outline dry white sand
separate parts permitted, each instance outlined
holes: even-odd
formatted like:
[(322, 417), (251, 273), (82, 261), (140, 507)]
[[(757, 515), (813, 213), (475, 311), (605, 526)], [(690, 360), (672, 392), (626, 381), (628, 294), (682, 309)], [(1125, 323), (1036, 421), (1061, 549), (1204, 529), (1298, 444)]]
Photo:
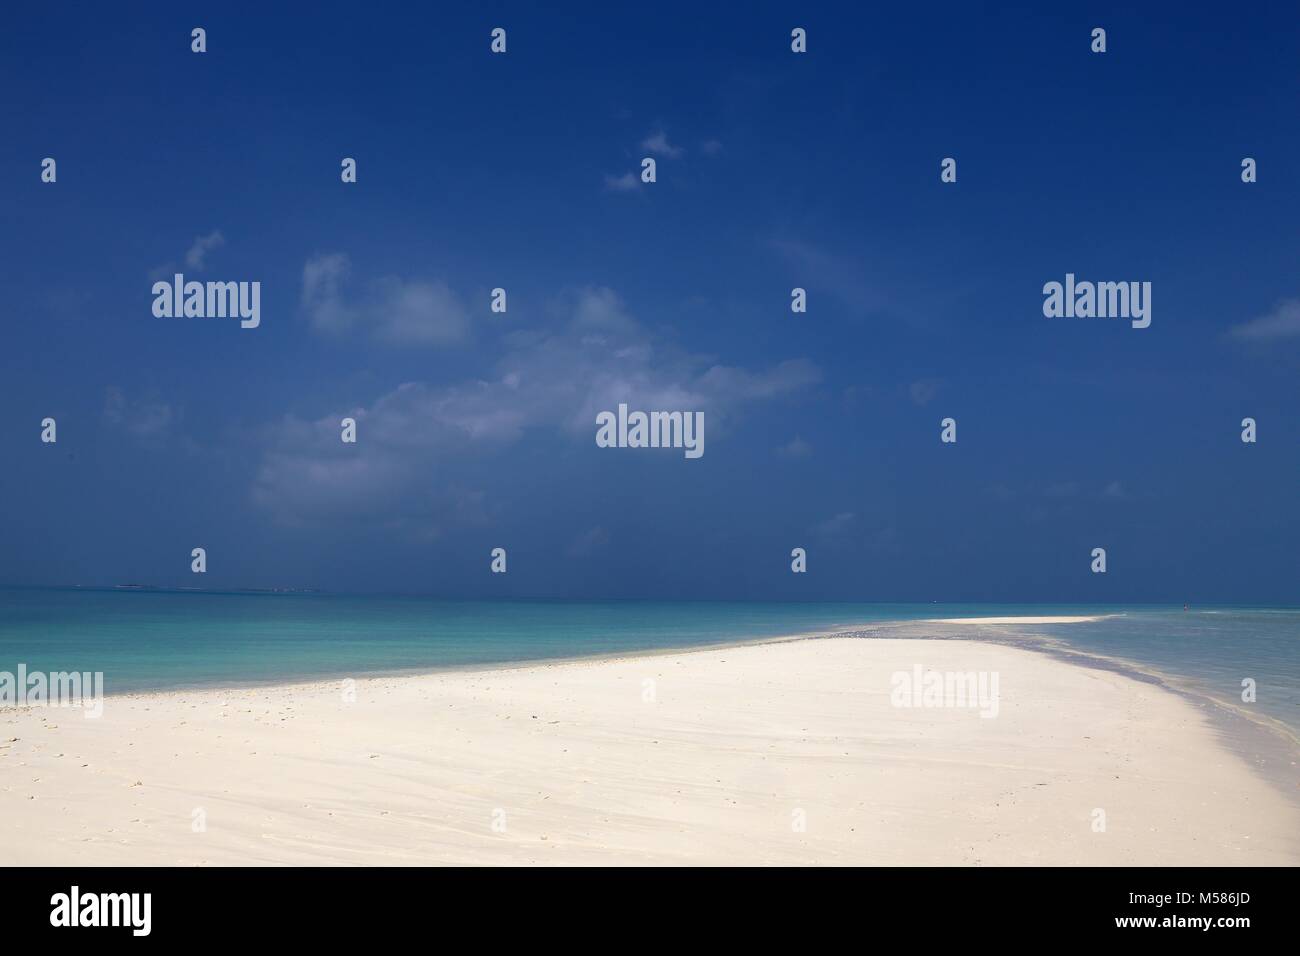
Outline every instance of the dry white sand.
[[(0, 710), (0, 864), (1235, 864), (1294, 864), (1300, 823), (1295, 807), (1225, 748), (1198, 709), (1164, 689), (1015, 647), (980, 642), (837, 638), (496, 670), (357, 680), (354, 703), (345, 701), (341, 682), (110, 697), (99, 721), (71, 709)], [(891, 705), (891, 675), (915, 668), (998, 672), (999, 710), (992, 719), (971, 708), (905, 708)]]
[(999, 625), (1065, 624), (1091, 622), (1102, 620), (1106, 615), (1098, 616), (1026, 616), (1004, 617), (956, 618), (933, 619), (924, 623)]

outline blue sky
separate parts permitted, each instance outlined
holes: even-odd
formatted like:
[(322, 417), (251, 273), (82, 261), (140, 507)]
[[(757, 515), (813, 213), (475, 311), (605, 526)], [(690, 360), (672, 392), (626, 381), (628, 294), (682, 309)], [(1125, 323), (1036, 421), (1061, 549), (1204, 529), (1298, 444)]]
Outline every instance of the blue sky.
[[(1289, 3), (1224, 8), (1087, 4), (901, 9), (763, 4), (744, 12), (687, 5), (565, 14), (503, 3), (434, 12), (323, 3), (295, 16), (260, 5), (173, 5), (15, 9), (0, 40), (0, 237), (7, 313), (0, 382), (0, 583), (293, 587), (467, 596), (1296, 603), (1300, 457), (1298, 216), (1300, 20)], [(617, 405), (705, 411), (707, 453), (596, 448), (594, 414)], [(261, 324), (152, 316), (151, 282), (176, 270), (198, 280), (262, 282)], [(1152, 323), (1043, 317), (1042, 286), (1070, 272), (1083, 279), (1152, 282)], [(338, 441), (342, 416), (358, 417), (358, 445)], [(508, 548), (509, 574), (490, 575), (488, 552)], [(189, 573), (190, 548), (208, 549), (206, 577)], [(1088, 573), (1092, 547), (1108, 549), (1107, 575)], [(789, 572), (793, 546), (809, 550), (808, 574)], [(508, 53), (489, 54), (489, 30), (507, 29)], [(645, 155), (658, 161), (657, 183), (635, 181)], [(509, 312), (489, 312), (490, 289), (507, 288)], [(809, 53), (790, 53), (792, 27), (807, 28)], [(957, 419), (958, 443), (941, 445), (939, 420)], [(207, 28), (208, 53), (189, 52), (193, 26)], [(793, 286), (808, 289), (808, 313), (790, 313)], [(340, 183), (342, 157), (357, 158), (358, 183)], [(940, 159), (957, 158), (958, 182), (940, 183)], [(57, 445), (39, 442), (43, 417), (58, 420)], [(1239, 441), (1244, 416), (1258, 419), (1258, 444)], [(1240, 161), (1255, 157), (1260, 181), (1242, 184)], [(1107, 28), (1107, 53), (1089, 52), (1094, 26)], [(39, 181), (45, 156), (58, 160), (56, 184)]]

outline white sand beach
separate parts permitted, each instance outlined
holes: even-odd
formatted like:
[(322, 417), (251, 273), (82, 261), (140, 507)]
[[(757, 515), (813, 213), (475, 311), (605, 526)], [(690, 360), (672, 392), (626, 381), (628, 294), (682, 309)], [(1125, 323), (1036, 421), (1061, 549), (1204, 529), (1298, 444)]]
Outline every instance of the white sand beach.
[(1104, 619), (1107, 615), (1097, 615), (1095, 616), (1026, 616), (1004, 617), (954, 618), (945, 618), (933, 619), (927, 623), (993, 625), (1023, 625), (1064, 624), (1094, 622)]
[[(1295, 805), (1223, 746), (1200, 710), (1166, 689), (1017, 647), (975, 641), (830, 638), (604, 660), (358, 680), (350, 703), (341, 681), (110, 697), (98, 721), (71, 709), (0, 710), (0, 864), (833, 864), (1080, 865), (1295, 864), (1300, 821)], [(972, 707), (895, 706), (890, 676), (918, 669), (997, 674), (996, 717)]]

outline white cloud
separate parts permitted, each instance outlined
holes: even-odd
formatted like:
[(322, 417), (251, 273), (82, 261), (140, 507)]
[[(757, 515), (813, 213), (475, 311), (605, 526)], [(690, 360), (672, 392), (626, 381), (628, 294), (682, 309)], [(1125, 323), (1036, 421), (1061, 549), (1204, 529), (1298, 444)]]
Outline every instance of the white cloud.
[(648, 152), (673, 158), (680, 158), (684, 153), (684, 149), (672, 145), (669, 141), (666, 134), (663, 130), (658, 130), (645, 138), (641, 143), (641, 147)]
[(628, 314), (622, 301), (614, 291), (605, 287), (591, 287), (581, 290), (572, 306), (574, 328), (585, 332), (600, 331), (634, 335), (639, 331), (638, 322)]
[(125, 432), (135, 438), (147, 442), (157, 442), (166, 438), (180, 419), (180, 411), (167, 402), (139, 399), (129, 400), (123, 390), (116, 386), (110, 386), (106, 389), (103, 419), (107, 425)]
[(841, 512), (815, 525), (812, 532), (820, 537), (836, 537), (848, 530), (856, 520), (856, 514), (851, 512)]
[(186, 255), (185, 260), (186, 266), (193, 270), (201, 270), (205, 268), (207, 255), (212, 251), (224, 245), (225, 241), (220, 230), (215, 230), (206, 236), (196, 237)]
[(631, 172), (616, 176), (606, 174), (604, 178), (605, 188), (610, 191), (622, 192), (633, 191), (639, 188), (641, 184), (640, 177)]
[(772, 242), (773, 248), (793, 266), (800, 286), (808, 290), (810, 302), (823, 290), (854, 312), (864, 313), (880, 307), (882, 303), (881, 298), (869, 284), (862, 279), (865, 269), (856, 262), (827, 252), (815, 245), (797, 240), (778, 239)]
[(341, 290), (350, 273), (350, 261), (345, 254), (336, 253), (325, 255), (317, 255), (304, 264), (301, 302), (313, 325), (319, 331), (341, 333), (350, 328), (354, 321), (353, 311), (344, 304)]
[[(226, 243), (220, 229), (215, 229), (207, 235), (195, 237), (184, 257), (184, 268), (193, 271), (203, 271), (206, 267), (208, 254)], [(173, 259), (151, 269), (148, 274), (150, 281), (165, 279), (170, 280), (179, 269)]]
[[(338, 410), (309, 422), (291, 417), (265, 429), (263, 458), (254, 484), (253, 499), (287, 521), (327, 518), (362, 501), (385, 512), (408, 505), (438, 510), (429, 475), (446, 475), (459, 456), (504, 448), (532, 430), (552, 430), (560, 440), (593, 442), (596, 414), (625, 402), (642, 409), (705, 411), (711, 436), (721, 434), (746, 405), (790, 394), (821, 381), (820, 370), (806, 359), (788, 360), (768, 369), (754, 371), (721, 365), (660, 341), (631, 316), (617, 295), (605, 287), (581, 289), (566, 302), (567, 321), (557, 331), (509, 336), (507, 350), (488, 377), (449, 384), (406, 382), (364, 407)], [(355, 417), (365, 456), (339, 440), (340, 418)], [(318, 265), (315, 287), (327, 287), (338, 266)]]
[(304, 264), (301, 305), (313, 327), (323, 333), (340, 335), (355, 329), (367, 330), (377, 340), (392, 345), (438, 346), (458, 343), (467, 336), (469, 328), (468, 312), (458, 296), (441, 280), (408, 280), (397, 277), (385, 277), (374, 281), (360, 297), (350, 297), (346, 290), (351, 274), (351, 265), (346, 253), (316, 255)]
[(1235, 326), (1231, 328), (1229, 334), (1240, 341), (1264, 342), (1300, 336), (1300, 299), (1288, 299), (1279, 302), (1271, 312)]
[(785, 360), (766, 372), (756, 373), (738, 368), (715, 365), (709, 368), (700, 378), (700, 386), (712, 394), (729, 396), (733, 400), (749, 401), (769, 398), (816, 384), (821, 380), (821, 372), (811, 361), (804, 359)]
[(941, 383), (934, 379), (922, 379), (914, 382), (909, 386), (909, 392), (911, 399), (917, 406), (924, 407), (936, 397)]

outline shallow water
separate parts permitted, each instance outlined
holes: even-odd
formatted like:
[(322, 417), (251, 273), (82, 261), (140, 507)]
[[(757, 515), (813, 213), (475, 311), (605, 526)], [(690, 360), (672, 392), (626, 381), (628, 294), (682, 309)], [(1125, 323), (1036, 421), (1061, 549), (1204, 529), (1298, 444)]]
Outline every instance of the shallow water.
[(1300, 609), (1119, 607), (1076, 606), (804, 603), (456, 601), (393, 597), (62, 589), (0, 589), (0, 671), (15, 671), (21, 662), (31, 671), (103, 671), (108, 693), (189, 686), (232, 684), (483, 665), (667, 649), (851, 628), (860, 625), (945, 617), (1111, 615), (1097, 622), (1016, 627), (1015, 631), (1048, 635), (1084, 652), (1126, 660), (1162, 674), (1187, 689), (1241, 705), (1242, 680), (1255, 680), (1258, 711), (1300, 733)]

